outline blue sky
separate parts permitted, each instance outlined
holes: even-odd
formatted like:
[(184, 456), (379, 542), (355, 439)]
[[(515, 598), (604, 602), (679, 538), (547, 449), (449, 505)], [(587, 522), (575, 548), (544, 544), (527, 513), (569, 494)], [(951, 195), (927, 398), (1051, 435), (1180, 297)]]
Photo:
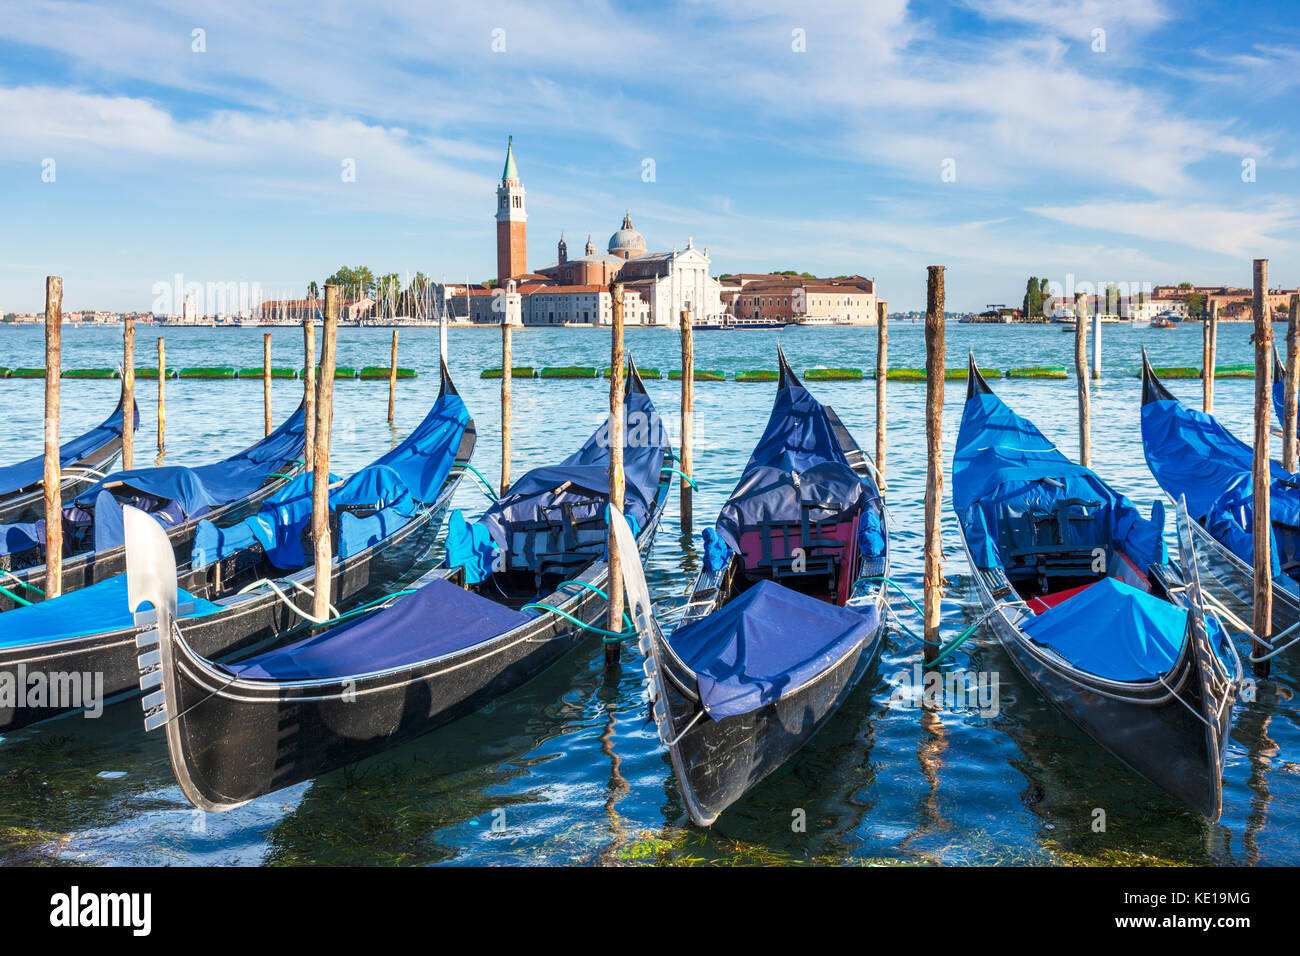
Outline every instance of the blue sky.
[[(956, 3), (863, 2), (515, 3), (214, 3), (0, 2), (0, 310), (39, 310), (45, 274), (64, 275), (66, 308), (148, 309), (157, 281), (246, 282), (295, 293), (343, 263), (480, 281), (495, 274), (494, 186), (511, 133), (528, 198), (530, 266), (550, 264), (561, 229), (578, 249), (590, 231), (601, 249), (627, 209), (653, 249), (707, 246), (717, 273), (785, 268), (876, 276), (892, 310), (923, 307), (926, 264), (946, 264), (949, 309), (1018, 301), (1028, 275), (1096, 281), (1250, 283), (1252, 257), (1270, 257), (1273, 285), (1300, 285), (1300, 22), (1293, 3), (1219, 4), (1149, 0), (968, 0)], [(342, 163), (355, 159), (356, 182), (342, 182)], [(1244, 160), (1254, 160), (1254, 182), (1243, 182)], [(52, 158), (54, 182), (41, 179)]]

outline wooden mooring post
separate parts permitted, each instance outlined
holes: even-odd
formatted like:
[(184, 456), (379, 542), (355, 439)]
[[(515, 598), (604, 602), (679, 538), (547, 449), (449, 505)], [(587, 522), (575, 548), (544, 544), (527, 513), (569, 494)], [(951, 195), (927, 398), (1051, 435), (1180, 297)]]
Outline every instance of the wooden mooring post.
[(503, 314), (502, 325), (502, 355), (501, 400), (501, 461), (500, 494), (504, 495), (508, 492), (511, 482), (512, 370), (512, 327), (507, 314)]
[(398, 370), (398, 351), (399, 329), (394, 329), (392, 333), (389, 376), (388, 414), (387, 421), (390, 426), (394, 424), (395, 418), (395, 400)]
[(693, 534), (693, 490), (689, 480), (693, 478), (694, 366), (693, 320), (690, 309), (683, 309), (680, 314), (681, 358), (682, 365), (681, 378), (680, 439), (680, 469), (684, 476), (680, 482), (679, 495), (681, 534), (689, 539)]
[(124, 319), (123, 334), (123, 407), (124, 411), (122, 437), (122, 470), (131, 470), (134, 466), (135, 398), (134, 394), (135, 372), (134, 364), (135, 342), (135, 319), (128, 317)]
[(1300, 294), (1292, 294), (1289, 305), (1287, 332), (1287, 351), (1282, 422), (1283, 436), (1283, 467), (1294, 474), (1300, 464), (1300, 439), (1297, 435), (1297, 420), (1300, 402), (1300, 314)]
[(1093, 348), (1091, 378), (1099, 381), (1102, 375), (1102, 329), (1103, 325), (1100, 315), (1094, 317), (1092, 330), (1093, 340)]
[(314, 545), (315, 573), (313, 615), (317, 621), (327, 620), (330, 610), (332, 571), (332, 546), (328, 508), (330, 453), (333, 411), (333, 397), (340, 296), (340, 286), (328, 284), (325, 288), (325, 312), (322, 336), (319, 395), (317, 400), (312, 503), (312, 530)]
[(1075, 340), (1075, 365), (1078, 393), (1079, 446), (1079, 463), (1086, 468), (1090, 468), (1091, 450), (1090, 407), (1090, 396), (1089, 373), (1087, 361), (1087, 341), (1089, 320), (1085, 296), (1077, 292), (1075, 302), (1076, 323)]
[[(43, 486), (46, 545), (46, 567), (45, 598), (52, 598), (61, 595), (63, 538), (62, 529), (59, 439), (61, 352), (61, 311), (63, 294), (61, 277), (48, 276), (46, 282), (45, 337), (46, 352), (45, 359), (44, 454)], [(123, 437), (133, 424), (130, 406), (124, 406)]]
[(314, 459), (316, 424), (316, 401), (317, 397), (316, 380), (316, 357), (314, 316), (308, 316), (303, 323), (305, 360), (304, 371), (304, 399), (305, 433), (304, 470), (314, 472)]
[(942, 427), (946, 355), (944, 266), (929, 266), (928, 271), (925, 334), (927, 380), (926, 415), (927, 476), (924, 503), (924, 660), (929, 663), (937, 656), (941, 640), (940, 616), (943, 593), (943, 559), (940, 523), (943, 492), (943, 452)]
[(270, 436), (272, 429), (272, 357), (271, 351), (272, 345), (272, 338), (271, 333), (267, 331), (264, 335), (263, 347), (263, 382), (264, 404), (264, 434)]
[(157, 355), (158, 375), (157, 398), (157, 451), (156, 464), (161, 464), (165, 454), (165, 392), (166, 370), (165, 345), (164, 337), (160, 336), (157, 339)]
[[(1272, 636), (1272, 588), (1270, 486), (1271, 482), (1270, 429), (1272, 414), (1272, 332), (1267, 298), (1268, 278), (1268, 259), (1254, 259), (1252, 308), (1254, 322), (1255, 370), (1254, 448), (1252, 468), (1253, 500), (1253, 632), (1259, 640), (1253, 642), (1255, 657), (1268, 651), (1266, 643)], [(1254, 664), (1254, 674), (1261, 679), (1269, 676), (1270, 662), (1265, 660)]]
[[(624, 288), (621, 282), (611, 285), (612, 315), (608, 438), (610, 457), (609, 480), (609, 498), (611, 506), (621, 512), (624, 506), (624, 387)], [(621, 519), (614, 517), (611, 510), (607, 542), (608, 564), (608, 579), (607, 584), (609, 599), (607, 630), (616, 633), (623, 633), (624, 589), (619, 548), (612, 521)], [(612, 641), (605, 643), (605, 663), (607, 668), (617, 668), (621, 654), (621, 642)]]
[(1213, 404), (1217, 342), (1218, 304), (1216, 303), (1211, 306), (1209, 317), (1204, 329), (1203, 354), (1203, 409), (1206, 414), (1213, 414)]
[(888, 363), (887, 359), (888, 339), (888, 325), (887, 302), (877, 301), (878, 343), (876, 361), (876, 443), (875, 466), (881, 483), (885, 483), (886, 463), (886, 391)]

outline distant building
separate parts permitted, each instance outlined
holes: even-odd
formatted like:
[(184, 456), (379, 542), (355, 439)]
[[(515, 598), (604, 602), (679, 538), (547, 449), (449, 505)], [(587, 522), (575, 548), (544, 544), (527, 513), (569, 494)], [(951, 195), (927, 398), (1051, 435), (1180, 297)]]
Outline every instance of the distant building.
[[(557, 262), (531, 273), (528, 269), (526, 247), (526, 197), (510, 141), (502, 176), (496, 191), (497, 255), (497, 288), (505, 289), (513, 281), (515, 291), (504, 293), (497, 305), (511, 314), (517, 314), (510, 295), (522, 296), (517, 312), (525, 324), (596, 323), (605, 310), (596, 292), (584, 291), (596, 287), (607, 290), (612, 282), (624, 283), (624, 318), (628, 324), (677, 325), (682, 310), (689, 310), (694, 318), (713, 318), (722, 312), (720, 283), (709, 275), (710, 258), (689, 239), (684, 250), (649, 254), (644, 236), (633, 227), (629, 214), (611, 236), (604, 253), (596, 253), (590, 234), (582, 256), (570, 259), (564, 234), (557, 243)], [(447, 302), (453, 297), (435, 292), (435, 302)], [(528, 301), (532, 296), (542, 296), (535, 305)]]
[(738, 317), (774, 320), (811, 325), (876, 325), (878, 299), (874, 280), (859, 276), (851, 276), (835, 279), (809, 278), (798, 276), (743, 274), (723, 279), (723, 298), (728, 312)]

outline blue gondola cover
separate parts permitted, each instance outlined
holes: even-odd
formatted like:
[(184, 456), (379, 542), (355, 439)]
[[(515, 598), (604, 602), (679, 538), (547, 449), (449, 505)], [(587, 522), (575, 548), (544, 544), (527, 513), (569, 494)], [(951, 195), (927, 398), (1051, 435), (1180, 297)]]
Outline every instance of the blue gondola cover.
[(1164, 509), (1153, 509), (1151, 519), (1145, 518), (1128, 498), (1115, 492), (1092, 471), (1070, 461), (1030, 422), (1018, 415), (993, 393), (976, 393), (966, 400), (953, 460), (953, 501), (974, 559), (980, 567), (992, 568), (1005, 566), (998, 542), (1000, 524), (1032, 510), (1040, 513), (1066, 509), (1070, 512), (1069, 526), (1077, 541), (1062, 542), (1065, 547), (1078, 543), (1101, 541), (1113, 543), (1140, 568), (1167, 562), (1167, 550), (1163, 539)]
[(747, 713), (779, 699), (832, 666), (872, 634), (881, 621), (875, 605), (843, 608), (794, 591), (769, 580), (762, 580), (707, 617), (677, 629), (670, 637), (671, 647), (696, 674), (702, 706), (714, 720)]
[[(1131, 682), (1150, 681), (1170, 670), (1176, 662), (1187, 637), (1188, 611), (1115, 579), (1105, 578), (1039, 615), (1022, 622), (1021, 627), (1033, 640), (1051, 648), (1078, 668), (1106, 679)], [(1207, 618), (1207, 627), (1214, 622)]]
[[(133, 616), (129, 608), (126, 575), (121, 574), (65, 594), (54, 599), (12, 609), (3, 614), (4, 627), (0, 629), (0, 648), (43, 644), (61, 639), (127, 628), (133, 625)], [(193, 609), (181, 616), (186, 618), (203, 616), (219, 610), (216, 605), (178, 588), (178, 606), (193, 604)]]
[[(420, 504), (435, 501), (453, 465), (471, 418), (459, 394), (442, 394), (420, 425), (397, 447), (353, 475), (329, 494), (330, 511), (340, 515), (337, 555), (343, 559), (375, 543), (412, 518)], [(194, 567), (203, 567), (257, 543), (262, 546), (271, 562), (282, 570), (296, 570), (315, 558), (303, 549), (303, 534), (311, 519), (312, 474), (301, 474), (266, 500), (259, 513), (226, 528), (204, 521), (198, 523), (191, 558)], [(349, 506), (369, 506), (377, 513), (360, 515), (346, 513)]]
[[(486, 511), (480, 521), (500, 551), (510, 552), (510, 528), (545, 521), (568, 509), (576, 521), (603, 519), (607, 511), (609, 483), (609, 447), (607, 423), (590, 436), (582, 447), (557, 465), (530, 470), (511, 486), (510, 491)], [(627, 426), (624, 445), (625, 499), (624, 512), (634, 528), (644, 528), (653, 513), (663, 467), (666, 440), (662, 423), (650, 398), (644, 392), (629, 390), (625, 397)], [(603, 552), (604, 537), (591, 545)], [(582, 547), (569, 547), (570, 553), (577, 553)]]
[[(1220, 424), (1216, 418), (1176, 400), (1166, 399), (1145, 403), (1141, 415), (1144, 450), (1150, 470), (1162, 488), (1175, 500), (1185, 496), (1189, 516), (1202, 523), (1212, 536), (1248, 564), (1253, 563), (1253, 450)], [(1273, 523), (1300, 530), (1300, 476), (1287, 472), (1278, 462), (1271, 462), (1270, 516)], [(1282, 560), (1276, 530), (1272, 535), (1273, 575), (1280, 574)]]
[[(301, 454), (305, 443), (304, 412), (302, 406), (269, 436), (235, 456), (200, 467), (168, 466), (118, 471), (109, 475), (81, 493), (63, 514), (76, 524), (91, 523), (95, 551), (122, 546), (121, 500), (150, 511), (165, 526), (172, 526), (197, 517), (251, 494), (286, 462)], [(11, 538), (20, 545), (25, 535), (12, 536), (0, 527), (0, 548), (8, 548)]]
[(439, 578), (383, 611), (225, 667), (229, 672), (248, 679), (296, 680), (342, 678), (392, 669), (432, 659), (482, 643), (532, 620), (534, 615), (512, 610)]

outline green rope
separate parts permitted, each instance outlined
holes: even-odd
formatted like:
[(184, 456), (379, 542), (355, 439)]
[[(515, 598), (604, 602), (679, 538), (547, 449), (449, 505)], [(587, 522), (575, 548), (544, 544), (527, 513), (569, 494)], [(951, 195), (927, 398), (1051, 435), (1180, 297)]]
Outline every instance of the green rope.
[(903, 588), (898, 582), (886, 576), (873, 576), (866, 579), (868, 581), (882, 582), (884, 584), (893, 586), (908, 602), (915, 611), (924, 618), (924, 611), (908, 593)]
[(330, 627), (359, 616), (392, 599), (414, 593), (419, 589), (407, 588), (381, 596), (349, 610), (332, 619), (320, 623), (310, 622), (312, 628)]
[[(521, 610), (532, 609), (549, 611), (554, 613), (585, 630), (602, 635), (606, 643), (617, 643), (637, 636), (637, 632), (634, 627), (627, 631), (621, 632), (613, 632), (587, 623), (559, 608), (551, 605), (539, 602), (531, 602), (521, 606)], [(623, 617), (627, 618), (626, 612)]]
[(496, 492), (492, 490), (491, 484), (481, 472), (471, 464), (465, 463), (463, 467), (477, 477), (481, 483), (480, 489), (489, 496), (489, 500), (494, 501), (500, 500)]
[(34, 603), (19, 596), (5, 587), (0, 586), (0, 593), (2, 593), (21, 606), (29, 606)]
[(268, 477), (276, 478), (280, 478), (290, 480), (295, 477), (294, 475), (278, 472), (272, 474)]
[[(928, 667), (937, 665), (968, 640), (979, 627), (980, 622), (971, 625), (949, 643), (930, 641), (907, 625), (895, 614), (894, 618), (897, 625), (911, 637), (924, 645), (939, 648), (939, 652), (933, 660), (927, 662)], [(881, 582), (887, 585), (892, 585), (908, 602), (917, 613), (924, 618), (924, 611), (899, 583), (885, 576), (872, 576), (866, 580)]]
[(42, 597), (46, 596), (45, 591), (8, 571), (2, 571), (1, 574), (8, 578), (12, 579), (16, 585), (35, 593)]
[(678, 469), (665, 466), (663, 470), (677, 475), (680, 477), (690, 485), (692, 489), (698, 491), (698, 484), (690, 477)]

